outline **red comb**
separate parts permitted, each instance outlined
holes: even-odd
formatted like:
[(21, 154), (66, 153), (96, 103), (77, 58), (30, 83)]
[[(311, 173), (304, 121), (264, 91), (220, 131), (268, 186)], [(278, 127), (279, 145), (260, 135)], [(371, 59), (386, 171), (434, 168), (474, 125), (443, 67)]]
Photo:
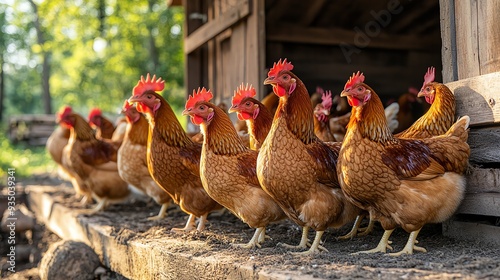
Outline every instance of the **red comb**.
[(250, 87), (247, 83), (246, 87), (243, 83), (236, 89), (238, 90), (235, 90), (234, 95), (232, 99), (232, 105), (239, 104), (244, 98), (248, 97), (252, 97), (256, 96), (256, 92), (254, 87), (251, 84)]
[(282, 71), (283, 70), (287, 70), (291, 71), (293, 68), (293, 64), (292, 66), (291, 62), (287, 62), (287, 61), (286, 57), (282, 62), (281, 58), (277, 63), (275, 62), (273, 66), (269, 71), (268, 73), (268, 77), (274, 77), (278, 75), (278, 73)]
[(361, 73), (358, 71), (357, 73), (353, 73), (353, 74), (346, 83), (344, 89), (344, 90), (351, 87), (356, 84), (364, 82), (365, 77), (364, 77), (363, 73)]
[(102, 111), (98, 108), (94, 108), (89, 112), (88, 119), (90, 120), (95, 117), (97, 116), (101, 116), (102, 115)]
[(197, 103), (201, 101), (206, 101), (206, 102), (210, 101), (213, 97), (213, 95), (210, 90), (206, 90), (203, 86), (203, 88), (198, 88), (198, 90), (197, 91), (193, 90), (193, 94), (189, 96), (185, 106), (186, 109), (193, 107)]
[(424, 82), (423, 86), (424, 86), (429, 83), (433, 82), (435, 78), (435, 68), (431, 66), (432, 67), (429, 67), (425, 75), (424, 76)]
[(322, 94), (322, 103), (323, 107), (327, 110), (330, 110), (332, 105), (332, 95), (330, 90), (328, 90)]
[(156, 92), (161, 91), (163, 90), (165, 85), (165, 81), (160, 78), (159, 76), (157, 80), (155, 75), (151, 78), (149, 72), (145, 80), (143, 76), (141, 76), (141, 78), (133, 89), (133, 95), (139, 95), (149, 90), (155, 91)]
[(64, 106), (58, 111), (57, 116), (60, 119), (64, 116), (68, 115), (72, 113), (72, 108), (69, 106)]

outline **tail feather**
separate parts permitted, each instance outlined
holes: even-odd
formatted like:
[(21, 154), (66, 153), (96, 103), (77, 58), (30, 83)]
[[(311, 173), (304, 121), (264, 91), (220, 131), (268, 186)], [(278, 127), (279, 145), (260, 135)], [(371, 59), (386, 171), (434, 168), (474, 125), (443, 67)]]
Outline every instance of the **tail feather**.
[(469, 129), (468, 129), (470, 122), (470, 117), (468, 116), (464, 116), (460, 118), (459, 118), (450, 128), (446, 133), (445, 135), (454, 136), (459, 137), (462, 141), (466, 142), (468, 138), (468, 133)]

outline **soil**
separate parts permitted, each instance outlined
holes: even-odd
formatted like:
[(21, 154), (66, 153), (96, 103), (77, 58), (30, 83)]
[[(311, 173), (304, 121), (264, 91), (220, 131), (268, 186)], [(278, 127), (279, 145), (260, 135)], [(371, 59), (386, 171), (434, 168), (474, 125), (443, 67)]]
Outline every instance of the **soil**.
[[(427, 249), (427, 253), (416, 252), (412, 255), (393, 257), (381, 253), (356, 255), (350, 254), (358, 251), (374, 248), (383, 234), (383, 229), (377, 224), (370, 235), (349, 240), (337, 240), (337, 237), (348, 232), (352, 224), (347, 225), (339, 229), (328, 229), (323, 236), (323, 245), (329, 251), (311, 256), (301, 256), (292, 254), (289, 249), (282, 248), (278, 243), (298, 244), (301, 236), (301, 228), (288, 220), (268, 226), (265, 233), (271, 237), (265, 241), (260, 249), (243, 249), (231, 247), (231, 243), (247, 243), (255, 231), (228, 212), (210, 214), (206, 229), (202, 232), (194, 232), (183, 234), (175, 234), (170, 232), (171, 227), (183, 227), (188, 217), (175, 206), (170, 207), (166, 218), (160, 221), (148, 221), (147, 217), (156, 215), (161, 207), (152, 202), (137, 201), (132, 203), (112, 205), (105, 211), (86, 218), (95, 223), (110, 226), (113, 234), (120, 242), (125, 243), (138, 238), (155, 238), (176, 239), (181, 241), (167, 248), (172, 252), (183, 252), (197, 257), (210, 256), (215, 252), (222, 251), (236, 261), (243, 262), (251, 260), (257, 270), (263, 267), (268, 271), (272, 268), (278, 271), (298, 271), (305, 276), (324, 279), (340, 278), (347, 279), (357, 278), (368, 279), (382, 278), (387, 279), (413, 279), (417, 278), (436, 279), (500, 279), (500, 257), (498, 246), (457, 240), (443, 236), (441, 232), (441, 225), (426, 225), (418, 235), (419, 244)], [(75, 197), (72, 189), (68, 183), (63, 183), (61, 189), (50, 194), (58, 202), (70, 208), (83, 208)], [(55, 235), (43, 230), (43, 225), (37, 225), (37, 231), (42, 233), (39, 239), (35, 238), (41, 253), (53, 242), (60, 240)], [(394, 252), (402, 249), (410, 235), (398, 228), (391, 236)], [(18, 279), (38, 279), (35, 262), (15, 274)], [(178, 245), (190, 240), (203, 241), (201, 246)], [(121, 276), (108, 273), (106, 279), (119, 279)], [(312, 229), (309, 234), (309, 239), (315, 238)]]

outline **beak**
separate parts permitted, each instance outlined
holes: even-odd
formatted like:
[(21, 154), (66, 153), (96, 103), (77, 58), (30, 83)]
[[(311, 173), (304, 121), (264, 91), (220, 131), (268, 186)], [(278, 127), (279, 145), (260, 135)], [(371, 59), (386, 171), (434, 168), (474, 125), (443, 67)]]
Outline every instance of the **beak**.
[(421, 90), (420, 90), (417, 95), (417, 97), (421, 97), (425, 96), (424, 92)]
[(132, 104), (140, 101), (140, 98), (137, 96), (133, 96), (129, 98), (128, 101), (131, 105)]
[(346, 97), (352, 95), (350, 93), (344, 90), (344, 91), (341, 92), (340, 97)]
[(330, 110), (328, 110), (324, 109), (323, 112), (324, 115), (329, 116), (330, 114)]
[(237, 106), (238, 105), (234, 105), (230, 108), (229, 108), (228, 112), (230, 113), (237, 112), (238, 111)]
[(265, 85), (274, 84), (275, 82), (274, 78), (276, 77), (269, 77), (265, 79), (263, 83)]
[(186, 109), (182, 111), (182, 115), (185, 116), (190, 115), (190, 111), (187, 109)]

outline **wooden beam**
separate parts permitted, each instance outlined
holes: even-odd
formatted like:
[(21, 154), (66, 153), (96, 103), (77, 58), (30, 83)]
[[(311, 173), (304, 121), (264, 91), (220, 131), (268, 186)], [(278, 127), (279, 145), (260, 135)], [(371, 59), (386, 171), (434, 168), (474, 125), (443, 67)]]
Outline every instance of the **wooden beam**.
[(222, 32), (249, 15), (251, 10), (249, 4), (250, 6), (250, 0), (240, 0), (238, 4), (237, 4), (219, 17), (213, 20), (206, 23), (202, 26), (197, 29), (185, 38), (184, 45), (184, 53), (188, 54), (192, 52)]
[(500, 163), (500, 127), (491, 127), (493, 128), (472, 129), (469, 133), (468, 142), (471, 149), (471, 152), (469, 160), (475, 163)]
[(456, 112), (458, 116), (468, 115), (471, 119), (470, 126), (484, 125), (488, 125), (496, 123), (500, 123), (500, 72), (498, 72), (461, 80), (445, 84), (453, 91), (456, 97)]
[(479, 44), (479, 60), (480, 74), (486, 74), (500, 71), (500, 59), (498, 46), (500, 45), (500, 22), (498, 19), (498, 15), (500, 12), (500, 1), (494, 0), (483, 0), (478, 2), (478, 36), (477, 40)]
[(473, 0), (471, 1), (455, 1), (455, 14), (456, 34), (457, 56), (458, 79), (463, 79), (473, 77), (480, 75), (479, 60), (478, 49), (479, 51), (478, 38), (478, 19), (477, 0)]
[[(399, 20), (396, 20), (392, 26), (391, 31), (395, 33), (399, 33), (403, 31), (410, 26), (416, 26), (423, 23), (416, 24), (419, 17), (427, 13), (436, 6), (437, 3), (433, 1), (420, 1), (407, 10), (411, 10), (411, 12), (404, 14), (406, 15)], [(429, 21), (433, 21), (433, 19), (429, 19)]]
[(363, 49), (364, 47), (390, 49), (417, 50), (434, 50), (440, 47), (440, 42), (432, 38), (428, 38), (410, 35), (397, 35), (381, 33), (373, 37), (363, 34), (368, 37), (369, 42), (367, 46), (359, 46), (357, 38), (362, 36), (360, 32), (338, 28), (320, 28), (314, 27), (305, 28), (300, 26), (284, 25), (274, 25), (268, 27), (267, 41), (273, 41), (310, 44), (335, 45), (348, 44), (358, 49)]
[(302, 26), (308, 26), (316, 19), (318, 14), (322, 9), (327, 1), (328, 0), (317, 0), (315, 1), (311, 1), (309, 6), (309, 10), (305, 11), (304, 15), (300, 18), (300, 22)]
[(443, 77), (443, 82), (446, 83), (458, 80), (457, 65), (456, 36), (454, 6), (454, 1), (444, 0), (440, 0), (440, 26), (442, 42), (442, 61), (443, 69), (442, 73)]
[(456, 213), (467, 214), (500, 217), (500, 193), (478, 193), (476, 194), (466, 194), (466, 195), (459, 208)]
[(476, 242), (481, 241), (487, 244), (493, 243), (499, 245), (500, 245), (500, 227), (491, 225), (473, 222), (466, 222), (454, 220), (449, 220), (443, 224), (443, 235), (463, 240), (468, 240), (475, 243)]
[(483, 168), (470, 166), (466, 176), (467, 182), (467, 192), (470, 193), (500, 193), (500, 169), (496, 168)]

